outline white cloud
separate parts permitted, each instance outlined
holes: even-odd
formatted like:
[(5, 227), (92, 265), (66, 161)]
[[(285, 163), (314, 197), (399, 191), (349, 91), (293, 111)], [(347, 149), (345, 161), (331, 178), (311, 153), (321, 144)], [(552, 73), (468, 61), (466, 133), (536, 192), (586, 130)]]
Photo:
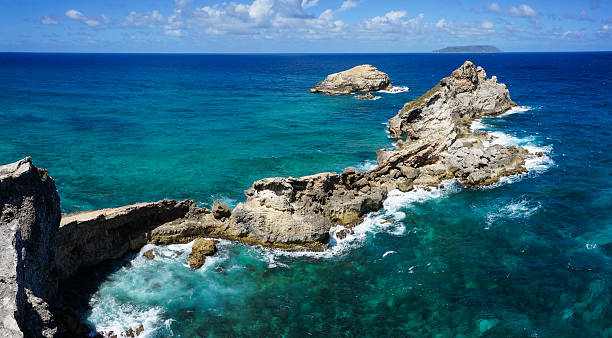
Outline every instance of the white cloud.
[(532, 18), (537, 16), (538, 14), (532, 7), (526, 4), (522, 4), (517, 7), (516, 6), (512, 6), (505, 10), (496, 2), (493, 2), (485, 8), (490, 12), (501, 14), (504, 14), (512, 16), (521, 17), (530, 17)]
[(72, 9), (69, 10), (65, 12), (65, 14), (68, 18), (75, 20), (86, 20), (87, 18), (80, 12), (76, 10)]
[(502, 9), (498, 3), (494, 2), (495, 3), (491, 3), (488, 7), (487, 5), (487, 10), (488, 10), (492, 12), (501, 13), (502, 11)]
[(59, 22), (55, 19), (50, 17), (51, 16), (46, 16), (41, 19), (41, 23), (45, 25), (57, 25), (58, 23)]
[(193, 0), (174, 0), (175, 5), (180, 8), (183, 8), (187, 6)]
[(561, 39), (570, 40), (579, 40), (584, 38), (584, 33), (578, 30), (574, 30), (570, 31), (567, 31), (560, 35)]
[(532, 8), (528, 5), (524, 4), (521, 5), (517, 7), (513, 6), (509, 8), (509, 14), (513, 16), (522, 17), (533, 17), (537, 16), (537, 12)]
[(252, 4), (248, 6), (248, 11), (249, 15), (257, 21), (261, 21), (262, 20), (273, 13), (272, 9), (274, 4), (274, 0), (254, 0)]
[(351, 0), (347, 0), (345, 1), (344, 1), (338, 11), (339, 12), (347, 10), (351, 8), (353, 8), (357, 6), (358, 4), (355, 2)]
[(126, 26), (147, 27), (154, 27), (161, 24), (165, 22), (164, 17), (160, 14), (158, 10), (153, 11), (148, 13), (138, 13), (134, 11), (130, 12), (125, 18), (124, 22), (122, 24)]
[(94, 27), (99, 25), (100, 23), (99, 21), (92, 19), (89, 19), (82, 21), (87, 25), (91, 27)]
[(488, 21), (486, 21), (486, 20), (482, 22), (481, 27), (488, 30), (493, 29), (494, 26), (492, 22)]
[(164, 34), (168, 36), (179, 37), (183, 36), (183, 32), (179, 29), (169, 29), (164, 31)]
[(111, 21), (103, 14), (98, 17), (91, 17), (87, 16), (75, 9), (70, 9), (65, 12), (66, 17), (73, 20), (79, 21), (91, 27), (94, 27), (100, 25), (101, 21), (108, 23)]
[(443, 18), (441, 19), (434, 25), (438, 28), (442, 29), (446, 27), (447, 26), (447, 22), (446, 19)]
[(302, 0), (301, 7), (305, 9), (308, 8), (316, 6), (318, 4), (319, 0)]

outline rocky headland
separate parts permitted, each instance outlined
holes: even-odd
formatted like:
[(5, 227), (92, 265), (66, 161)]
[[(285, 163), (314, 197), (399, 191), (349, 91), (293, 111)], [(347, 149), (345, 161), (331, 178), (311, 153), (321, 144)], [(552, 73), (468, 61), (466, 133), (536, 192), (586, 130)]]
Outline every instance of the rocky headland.
[[(232, 210), (226, 205), (215, 201), (211, 209), (197, 206), (195, 202), (166, 200), (150, 203), (141, 203), (117, 208), (71, 213), (60, 217), (59, 200), (53, 180), (45, 170), (37, 169), (28, 158), (18, 162), (0, 167), (0, 198), (2, 203), (0, 265), (0, 300), (4, 303), (0, 312), (0, 334), (7, 337), (30, 336), (54, 336), (83, 330), (74, 321), (78, 316), (69, 314), (59, 305), (52, 308), (59, 284), (66, 283), (82, 269), (95, 267), (102, 262), (118, 258), (147, 244), (169, 244), (194, 242), (189, 260), (190, 267), (197, 269), (205, 263), (205, 256), (215, 254), (215, 242), (209, 238), (224, 239), (286, 250), (323, 250), (327, 248), (332, 227), (343, 226), (335, 235), (340, 238), (369, 213), (381, 209), (389, 191), (396, 189), (407, 192), (417, 185), (438, 185), (445, 179), (456, 179), (468, 188), (496, 183), (501, 177), (526, 172), (525, 161), (529, 156), (537, 156), (520, 147), (492, 144), (492, 136), (484, 132), (470, 130), (473, 119), (500, 115), (515, 106), (505, 85), (497, 82), (496, 77), (488, 78), (484, 70), (467, 61), (422, 96), (406, 104), (389, 122), (388, 129), (391, 136), (397, 139), (392, 150), (378, 150), (376, 168), (362, 173), (349, 166), (341, 173), (330, 172), (297, 178), (289, 177), (266, 178), (255, 182), (245, 193), (247, 199)], [(53, 309), (62, 320), (60, 324), (55, 325)], [(148, 258), (156, 259), (152, 251)], [(67, 318), (72, 318), (72, 323), (65, 323)]]
[(380, 71), (374, 66), (365, 64), (367, 65), (360, 65), (344, 71), (328, 75), (325, 80), (320, 82), (310, 89), (310, 93), (322, 93), (330, 95), (346, 95), (356, 93), (364, 93), (382, 90), (388, 90), (392, 88), (389, 76), (385, 73)]

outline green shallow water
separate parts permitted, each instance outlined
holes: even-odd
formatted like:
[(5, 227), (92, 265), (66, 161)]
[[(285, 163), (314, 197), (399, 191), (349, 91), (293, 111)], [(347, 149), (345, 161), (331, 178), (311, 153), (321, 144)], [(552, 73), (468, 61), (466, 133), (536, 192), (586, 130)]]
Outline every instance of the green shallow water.
[[(508, 86), (512, 99), (527, 108), (473, 125), (495, 133), (500, 143), (516, 144), (545, 152), (542, 159), (529, 163), (530, 173), (487, 189), (465, 190), (447, 182), (444, 190), (392, 193), (382, 211), (369, 215), (354, 236), (338, 241), (332, 237), (331, 248), (323, 253), (290, 254), (222, 241), (218, 253), (202, 268), (192, 272), (185, 263), (190, 245), (153, 247), (158, 257), (150, 262), (135, 254), (108, 265), (109, 271), (90, 300), (91, 310), (82, 318), (97, 329), (120, 331), (144, 325), (146, 337), (305, 336), (407, 336), (472, 337), (476, 336), (609, 337), (612, 333), (612, 184), (612, 115), (610, 90), (611, 53), (514, 53), (471, 55), (147, 55), (0, 54), (0, 160), (6, 164), (29, 154), (37, 165), (48, 168), (58, 184), (63, 212), (106, 207), (165, 198), (190, 198), (206, 206), (218, 198), (232, 205), (244, 200), (243, 192), (254, 180), (272, 176), (297, 176), (339, 170), (351, 165), (365, 169), (375, 161), (375, 149), (391, 146), (383, 125), (406, 101), (420, 96), (469, 57)], [(382, 99), (371, 101), (308, 94), (308, 88), (329, 73), (361, 63), (370, 63), (389, 73), (394, 84), (411, 87), (409, 92), (379, 95)], [(121, 267), (126, 259), (132, 261), (132, 268)]]

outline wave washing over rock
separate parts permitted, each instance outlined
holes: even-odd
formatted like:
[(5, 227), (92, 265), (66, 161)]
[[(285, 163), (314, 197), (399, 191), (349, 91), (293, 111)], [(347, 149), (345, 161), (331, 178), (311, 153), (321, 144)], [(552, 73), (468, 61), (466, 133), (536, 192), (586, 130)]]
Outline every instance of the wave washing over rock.
[[(380, 229), (400, 233), (406, 230), (396, 221), (405, 217), (399, 206), (454, 191), (458, 186), (473, 187), (490, 186), (509, 176), (526, 173), (532, 164), (545, 162), (546, 155), (539, 150), (499, 141), (500, 137), (482, 130), (479, 118), (494, 117), (520, 109), (510, 98), (507, 88), (494, 77), (488, 79), (484, 70), (467, 60), (463, 65), (418, 99), (409, 102), (389, 121), (388, 128), (391, 137), (398, 139), (394, 149), (377, 151), (377, 165), (363, 172), (349, 167), (340, 174), (331, 172), (296, 178), (267, 178), (257, 181), (245, 192), (247, 199), (232, 210), (225, 204), (215, 202), (211, 210), (198, 206), (192, 201), (164, 201), (137, 204), (119, 208), (75, 213), (63, 216), (60, 227), (59, 202), (53, 181), (46, 172), (35, 168), (28, 159), (0, 168), (4, 209), (2, 213), (3, 243), (2, 256), (18, 258), (2, 262), (17, 262), (2, 269), (2, 280), (9, 280), (9, 303), (1, 329), (9, 336), (19, 336), (19, 329), (36, 331), (34, 335), (53, 336), (58, 331), (65, 333), (83, 329), (72, 320), (72, 326), (66, 324), (66, 314), (62, 313), (62, 325), (56, 328), (47, 304), (53, 301), (58, 285), (43, 272), (50, 270), (62, 280), (70, 279), (79, 269), (95, 266), (103, 261), (120, 257), (129, 251), (136, 251), (148, 244), (184, 244), (202, 237), (224, 239), (289, 251), (314, 251), (313, 255), (329, 255), (344, 247), (339, 242), (350, 244), (375, 225)], [(38, 273), (20, 268), (23, 257), (34, 260), (41, 268)], [(38, 322), (32, 322), (27, 304), (33, 304)], [(40, 229), (44, 237), (31, 237), (32, 229)], [(391, 86), (383, 78), (378, 86)], [(21, 251), (22, 239), (29, 240)], [(20, 257), (16, 252), (25, 252), (26, 256)], [(154, 256), (154, 251), (142, 253)], [(322, 252), (331, 245), (332, 250)]]

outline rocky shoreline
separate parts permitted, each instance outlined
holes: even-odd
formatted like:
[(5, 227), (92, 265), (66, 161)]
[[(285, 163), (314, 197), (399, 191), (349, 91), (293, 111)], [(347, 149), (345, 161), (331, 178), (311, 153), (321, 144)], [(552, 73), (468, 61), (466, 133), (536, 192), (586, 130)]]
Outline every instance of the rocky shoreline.
[[(74, 322), (75, 315), (55, 314), (56, 318), (72, 317), (72, 324), (56, 323), (51, 308), (55, 300), (59, 284), (66, 283), (81, 269), (92, 268), (105, 261), (119, 258), (148, 244), (175, 244), (198, 240), (189, 262), (194, 269), (202, 265), (206, 255), (215, 254), (214, 244), (201, 238), (226, 239), (248, 244), (287, 250), (323, 250), (328, 248), (331, 227), (343, 225), (340, 235), (361, 222), (368, 213), (381, 209), (389, 191), (396, 189), (407, 192), (417, 185), (437, 185), (445, 179), (456, 179), (468, 188), (496, 183), (501, 177), (526, 172), (525, 159), (537, 155), (515, 146), (490, 145), (493, 136), (481, 131), (472, 131), (469, 124), (477, 118), (497, 116), (516, 106), (504, 84), (498, 83), (496, 77), (488, 78), (484, 70), (468, 61), (422, 96), (406, 104), (389, 122), (388, 131), (396, 139), (395, 149), (377, 151), (377, 168), (361, 173), (350, 167), (339, 174), (331, 172), (296, 178), (267, 178), (257, 181), (245, 192), (246, 200), (232, 209), (216, 201), (211, 209), (197, 206), (195, 202), (165, 200), (149, 203), (141, 203), (117, 208), (71, 213), (60, 217), (59, 200), (54, 182), (45, 170), (36, 168), (29, 158), (0, 167), (0, 197), (3, 207), (0, 222), (2, 243), (0, 267), (2, 290), (0, 294), (2, 302), (0, 334), (7, 337), (32, 336), (50, 337), (83, 330)], [(363, 79), (353, 78), (341, 88), (362, 89)], [(391, 83), (383, 77), (376, 86), (387, 89)], [(54, 312), (64, 311), (56, 306)]]

